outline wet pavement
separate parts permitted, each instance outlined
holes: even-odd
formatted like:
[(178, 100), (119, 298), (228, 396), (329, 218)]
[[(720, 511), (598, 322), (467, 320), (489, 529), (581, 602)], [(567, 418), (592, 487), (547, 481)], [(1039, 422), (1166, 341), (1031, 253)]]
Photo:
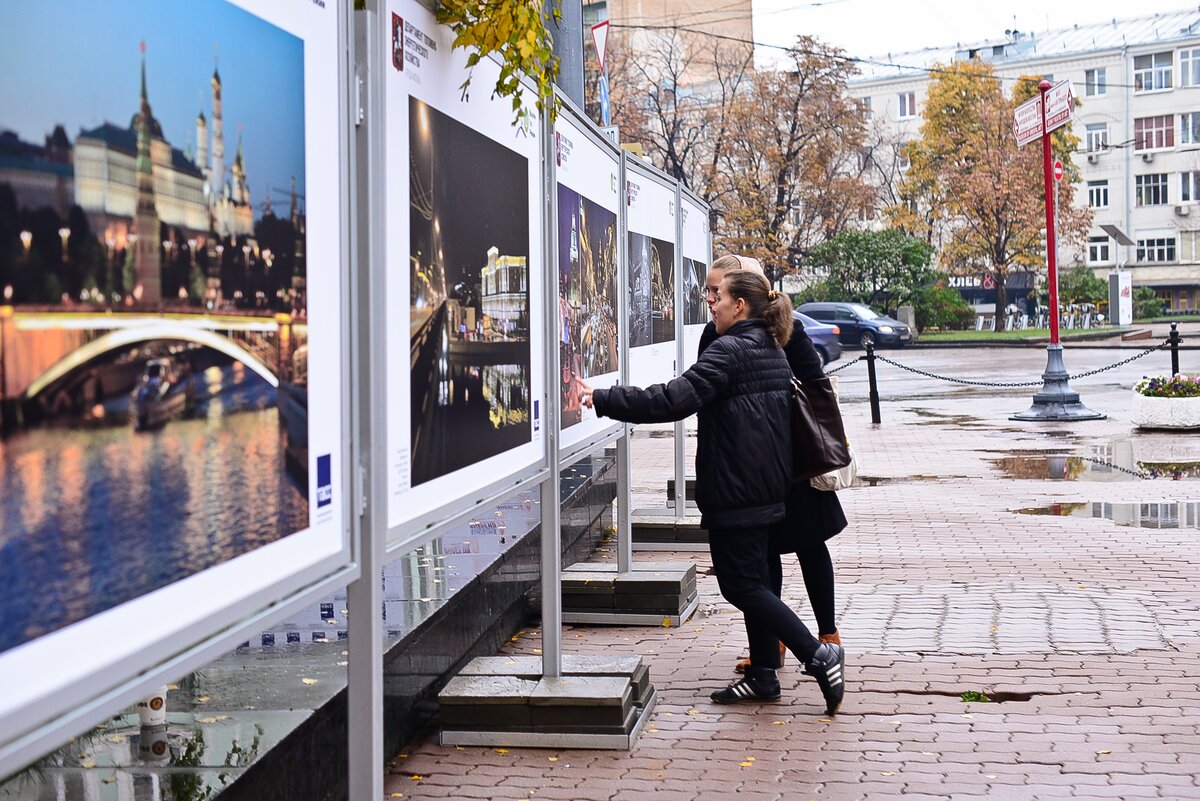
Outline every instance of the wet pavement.
[[(1089, 423), (1014, 423), (1007, 416), (1028, 407), (1034, 389), (972, 389), (881, 366), (883, 425), (871, 426), (862, 364), (841, 372), (848, 433), (858, 453), (862, 485), (840, 493), (851, 527), (830, 542), (837, 570), (839, 623), (848, 654), (848, 698), (836, 718), (825, 717), (815, 685), (789, 660), (781, 674), (783, 701), (770, 705), (715, 706), (707, 694), (733, 679), (732, 665), (745, 651), (740, 616), (720, 598), (707, 554), (635, 553), (637, 561), (696, 559), (700, 574), (701, 611), (681, 628), (566, 627), (565, 653), (631, 652), (647, 658), (661, 700), (632, 753), (438, 746), (432, 730), (391, 759), (386, 788), (388, 797), (634, 801), (638, 799), (1025, 799), (1200, 798), (1200, 595), (1200, 556), (1196, 530), (1184, 524), (1200, 501), (1200, 484), (1187, 466), (1200, 461), (1200, 436), (1139, 432), (1129, 423), (1131, 385), (1143, 375), (1169, 370), (1166, 353), (1071, 383), (1088, 406), (1109, 416)], [(1046, 359), (1041, 350), (931, 349), (887, 354), (926, 371), (976, 380), (1020, 381), (1038, 377)], [(663, 509), (674, 442), (639, 427), (634, 443), (634, 491), (638, 507)], [(1092, 370), (1123, 357), (1118, 351), (1067, 349), (1066, 363), (1072, 373)], [(811, 625), (800, 571), (785, 561), (785, 597)], [(504, 653), (534, 654), (541, 641), (535, 631), (508, 644)], [(1079, 511), (1051, 515), (1021, 514), (1021, 510), (1058, 507)], [(1184, 354), (1184, 371), (1200, 371), (1200, 354)], [(1165, 525), (1173, 508), (1181, 526)]]

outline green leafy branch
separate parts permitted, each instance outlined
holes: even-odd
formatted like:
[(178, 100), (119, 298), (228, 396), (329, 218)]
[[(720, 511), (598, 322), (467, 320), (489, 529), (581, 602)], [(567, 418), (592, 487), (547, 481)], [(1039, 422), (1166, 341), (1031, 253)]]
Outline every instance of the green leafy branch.
[[(540, 0), (444, 0), (437, 12), (438, 21), (449, 26), (455, 35), (454, 48), (473, 48), (467, 60), (468, 76), (459, 87), (466, 99), (474, 68), (483, 58), (495, 54), (501, 67), (492, 95), (511, 98), (515, 124), (523, 121), (520, 78), (526, 74), (536, 82), (538, 97), (536, 104), (539, 111), (548, 109), (553, 118), (557, 112), (553, 101), (553, 88), (559, 72), (559, 61), (553, 54), (553, 37), (547, 26), (547, 17)], [(561, 20), (561, 10), (555, 6), (547, 16), (557, 25)]]

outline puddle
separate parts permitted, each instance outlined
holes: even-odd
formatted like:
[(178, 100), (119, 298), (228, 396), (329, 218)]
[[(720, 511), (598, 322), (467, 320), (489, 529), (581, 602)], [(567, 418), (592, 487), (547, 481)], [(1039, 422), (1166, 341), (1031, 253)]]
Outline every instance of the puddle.
[(1055, 453), (1025, 454), (991, 459), (991, 463), (1009, 478), (1019, 479), (1082, 481), (1121, 481), (1163, 479), (1172, 480), (1194, 479), (1200, 476), (1200, 462), (1154, 462), (1132, 461), (1128, 467), (1115, 464), (1111, 461), (1092, 457)]
[(1200, 501), (1185, 502), (1113, 503), (1096, 502), (1058, 503), (1042, 507), (1023, 508), (1015, 511), (1020, 514), (1050, 516), (1064, 516), (1111, 520), (1118, 525), (1154, 529), (1200, 529)]

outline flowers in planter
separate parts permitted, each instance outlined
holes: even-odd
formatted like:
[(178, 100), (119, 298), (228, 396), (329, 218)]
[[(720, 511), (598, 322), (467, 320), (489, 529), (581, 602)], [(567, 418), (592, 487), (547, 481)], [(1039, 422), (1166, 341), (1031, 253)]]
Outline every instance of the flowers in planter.
[(1200, 375), (1189, 376), (1182, 374), (1177, 374), (1173, 376), (1165, 376), (1143, 377), (1133, 388), (1136, 393), (1149, 397), (1168, 398), (1183, 398), (1200, 397)]

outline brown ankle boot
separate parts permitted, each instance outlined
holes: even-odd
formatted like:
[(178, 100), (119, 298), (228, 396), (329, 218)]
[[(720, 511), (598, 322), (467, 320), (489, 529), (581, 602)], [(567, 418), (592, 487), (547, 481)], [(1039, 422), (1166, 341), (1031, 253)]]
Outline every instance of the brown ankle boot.
[[(735, 666), (735, 672), (739, 674), (744, 674), (746, 670), (751, 664), (751, 658), (746, 658), (738, 661)], [(786, 646), (781, 642), (779, 643), (780, 659), (780, 668), (783, 665), (787, 651)]]
[(818, 641), (822, 644), (827, 644), (831, 643), (841, 645), (840, 632), (835, 631), (835, 632), (828, 634), (821, 634)]

